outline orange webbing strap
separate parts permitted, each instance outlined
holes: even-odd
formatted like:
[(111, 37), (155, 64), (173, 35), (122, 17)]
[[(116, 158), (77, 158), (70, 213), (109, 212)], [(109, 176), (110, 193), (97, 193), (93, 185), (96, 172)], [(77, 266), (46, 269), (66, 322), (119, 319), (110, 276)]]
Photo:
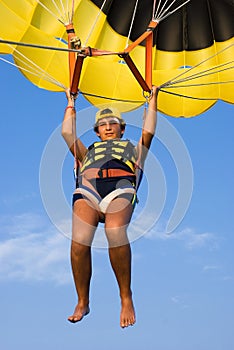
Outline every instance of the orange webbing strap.
[[(94, 57), (106, 55), (118, 55), (125, 60), (126, 63), (133, 74), (144, 91), (150, 93), (152, 85), (152, 59), (153, 37), (153, 32), (156, 27), (158, 23), (152, 20), (149, 24), (147, 30), (135, 41), (130, 45), (122, 52), (114, 52), (103, 50), (96, 49), (89, 47), (81, 48), (76, 58), (74, 52), (69, 52), (69, 58), (70, 74), (71, 86), (70, 90), (73, 95), (77, 94), (80, 77), (83, 64), (84, 58), (88, 56), (94, 56)], [(145, 79), (141, 74), (133, 61), (129, 55), (132, 50), (144, 40), (146, 41), (145, 68)], [(71, 48), (71, 41), (75, 36), (75, 32), (72, 24), (67, 26), (67, 30), (69, 42), (68, 44)]]
[[(150, 21), (150, 22), (146, 31), (136, 40), (125, 49), (123, 53), (119, 55), (119, 56), (123, 58), (135, 77), (140, 85), (144, 91), (149, 93), (151, 92), (152, 82), (152, 59), (153, 37), (153, 32), (156, 27), (158, 23), (155, 21)], [(146, 41), (145, 62), (145, 79), (144, 79), (136, 66), (130, 57), (129, 54), (137, 45), (141, 44), (144, 40)]]
[[(71, 89), (71, 85), (73, 81), (74, 77), (75, 68), (77, 59), (76, 57), (76, 53), (71, 51), (69, 51), (68, 55), (69, 63), (69, 67), (70, 87), (70, 92), (73, 97), (74, 108), (73, 112), (74, 114), (76, 113), (75, 108), (75, 98), (74, 98), (78, 91), (78, 83), (77, 85), (77, 89), (72, 93)], [(74, 28), (72, 23), (71, 23), (67, 25), (66, 24), (66, 28), (68, 39), (68, 48), (71, 49), (77, 48), (79, 40), (76, 36)], [(76, 143), (76, 121), (75, 114), (72, 118), (72, 130), (74, 137), (73, 143), (74, 145), (74, 172), (76, 183), (77, 181), (77, 175), (79, 164), (79, 162), (77, 158)]]
[(75, 95), (78, 91), (78, 89), (81, 73), (84, 60), (87, 56), (91, 57), (92, 56), (96, 57), (106, 55), (114, 55), (118, 54), (117, 52), (113, 52), (109, 51), (96, 49), (90, 47), (86, 47), (80, 49), (78, 54), (76, 60), (74, 67), (73, 76), (72, 78), (70, 90), (71, 94)]
[[(69, 51), (69, 62), (70, 82), (70, 92), (72, 95), (76, 95), (78, 91), (78, 87), (81, 70), (83, 61), (83, 57), (77, 56), (76, 58), (76, 52)], [(76, 37), (75, 31), (72, 23), (71, 23), (66, 26), (66, 29), (68, 37), (68, 48), (71, 49), (79, 49), (81, 44), (81, 43), (78, 37)]]
[[(135, 41), (130, 45), (122, 52), (114, 52), (103, 50), (101, 50), (89, 47), (81, 48), (75, 60), (75, 53), (69, 53), (70, 59), (70, 66), (71, 88), (70, 87), (71, 94), (75, 95), (77, 93), (78, 89), (83, 62), (85, 57), (89, 56), (89, 57), (93, 56), (94, 57), (108, 55), (118, 55), (125, 60), (126, 63), (133, 74), (144, 91), (150, 93), (152, 85), (152, 59), (153, 37), (153, 32), (156, 27), (158, 23), (155, 21), (150, 21), (147, 30)], [(129, 55), (132, 50), (144, 40), (146, 41), (145, 66), (145, 79), (141, 74), (133, 61)], [(71, 23), (68, 27), (67, 31), (70, 36), (70, 41), (75, 35), (74, 29)]]
[(140, 85), (144, 91), (151, 93), (151, 89), (150, 87), (142, 76), (135, 64), (131, 58), (128, 53), (122, 53), (124, 54), (120, 54), (119, 56), (124, 59), (129, 68)]
[(130, 52), (137, 46), (143, 42), (153, 31), (156, 27), (158, 23), (155, 21), (150, 21), (149, 25), (148, 26), (146, 31), (137, 39), (127, 47), (124, 51), (125, 53), (129, 53)]
[(80, 80), (81, 71), (82, 69), (83, 63), (85, 56), (82, 56), (78, 55), (76, 61), (74, 69), (74, 71), (72, 79), (70, 88), (70, 92), (72, 95), (76, 95), (78, 91), (79, 82)]
[(153, 39), (153, 32), (151, 31), (149, 35), (146, 39), (146, 43), (145, 60), (145, 80), (148, 86), (151, 87), (152, 87), (152, 57)]
[[(69, 64), (70, 80), (70, 84), (72, 81), (74, 70), (76, 59), (76, 57), (75, 52), (72, 52), (70, 50), (68, 55), (69, 57)], [(72, 47), (72, 40), (76, 35), (75, 36), (75, 31), (72, 23), (66, 25), (66, 29), (68, 38), (68, 49), (71, 49)]]

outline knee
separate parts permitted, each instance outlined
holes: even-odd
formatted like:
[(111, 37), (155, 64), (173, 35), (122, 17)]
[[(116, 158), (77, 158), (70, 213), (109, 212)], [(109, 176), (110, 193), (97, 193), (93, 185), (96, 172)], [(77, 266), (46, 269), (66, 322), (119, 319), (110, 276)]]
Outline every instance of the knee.
[(75, 257), (76, 256), (85, 255), (90, 253), (91, 246), (90, 248), (90, 246), (79, 243), (73, 240), (71, 244), (71, 255)]
[(106, 235), (108, 242), (109, 247), (113, 247), (125, 245), (129, 243), (128, 239), (127, 234), (126, 228), (122, 227), (114, 227), (110, 228), (105, 228)]

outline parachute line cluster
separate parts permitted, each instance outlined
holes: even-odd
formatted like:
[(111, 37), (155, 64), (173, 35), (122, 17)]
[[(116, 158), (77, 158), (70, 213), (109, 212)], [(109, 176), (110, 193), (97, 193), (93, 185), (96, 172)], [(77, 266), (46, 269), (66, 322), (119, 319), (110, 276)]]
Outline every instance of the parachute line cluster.
[(63, 0), (59, 0), (59, 1), (58, 5), (55, 0), (51, 0), (51, 2), (54, 6), (54, 11), (50, 10), (51, 9), (39, 0), (36, 0), (38, 4), (44, 8), (50, 14), (64, 25), (71, 23), (74, 15), (74, 6), (75, 0), (67, 0), (64, 2)]
[[(90, 30), (85, 41), (84, 42), (84, 46), (87, 46), (90, 38), (94, 30), (96, 25), (97, 25), (98, 20), (106, 4), (107, 0), (104, 0), (101, 7), (100, 8), (100, 9), (97, 14), (95, 20), (94, 20)], [(70, 24), (72, 21), (71, 19), (71, 21)]]
[[(18, 68), (24, 72), (28, 72), (28, 73), (37, 77), (41, 79), (43, 79), (55, 85), (60, 87), (65, 90), (66, 88), (65, 86), (46, 72), (46, 70), (42, 69), (40, 66), (36, 65), (33, 61), (29, 59), (17, 49), (15, 49), (15, 51), (19, 56), (17, 57), (18, 63), (18, 64), (11, 62), (7, 60), (2, 57), (0, 57), (1, 62), (2, 61)], [(23, 68), (20, 64), (21, 62), (24, 66)], [(7, 44), (11, 47), (13, 45)]]
[[(0, 0), (0, 60), (16, 66), (26, 78), (39, 87), (55, 91), (62, 91), (70, 85), (68, 56), (73, 56), (77, 62), (79, 89), (93, 105), (98, 105), (101, 101), (126, 102), (126, 111), (137, 107), (145, 102), (142, 90), (149, 92), (152, 84), (159, 86), (158, 108), (161, 112), (175, 117), (180, 116), (190, 117), (201, 113), (213, 105), (219, 99), (234, 104), (234, 83), (232, 78), (234, 74), (234, 2), (229, 0), (212, 0), (200, 2), (196, 0), (137, 0), (133, 1), (119, 0), (44, 0), (28, 1), (22, 0), (6, 5), (4, 0)], [(81, 42), (81, 47), (72, 47), (68, 33), (73, 27)], [(8, 54), (13, 56), (14, 63), (3, 55)]]
[[(158, 6), (157, 7), (155, 11), (156, 0), (154, 0), (154, 7), (153, 14), (153, 18), (159, 22), (165, 19), (172, 14), (177, 11), (186, 4), (190, 2), (192, 0), (187, 0), (182, 3), (179, 6), (177, 0), (170, 1), (167, 8), (166, 6), (169, 1), (170, 0), (166, 0), (162, 6), (161, 8), (161, 0), (159, 0)], [(169, 11), (170, 9), (177, 1), (177, 6), (171, 11)]]
[[(131, 22), (129, 29), (129, 30), (128, 34), (125, 48), (127, 48), (129, 44), (130, 38), (131, 33), (135, 17), (137, 8), (138, 6), (138, 0), (136, 0), (136, 1), (132, 17)], [(155, 5), (155, 0), (154, 3)]]
[(234, 45), (234, 44), (232, 44), (227, 47), (213, 55), (202, 61), (196, 65), (187, 69), (186, 71), (178, 75), (171, 80), (161, 85), (160, 88), (171, 87), (176, 84), (176, 87), (183, 87), (200, 86), (218, 84), (222, 84), (233, 83), (233, 80), (222, 81), (216, 82), (211, 82), (195, 84), (179, 85), (178, 84), (185, 82), (191, 81), (195, 79), (199, 79), (202, 77), (209, 76), (213, 74), (220, 73), (234, 68), (234, 60), (221, 64), (212, 67), (208, 69), (204, 69), (199, 71), (199, 73), (191, 74), (188, 76), (182, 79), (177, 79), (182, 76), (191, 72), (208, 61), (221, 54), (226, 50), (231, 49)]

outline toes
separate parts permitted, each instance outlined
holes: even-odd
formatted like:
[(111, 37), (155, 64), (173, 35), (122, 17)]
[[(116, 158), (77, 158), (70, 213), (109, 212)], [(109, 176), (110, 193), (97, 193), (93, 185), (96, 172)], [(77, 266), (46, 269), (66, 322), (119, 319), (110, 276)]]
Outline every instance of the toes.
[(132, 319), (123, 320), (121, 323), (121, 327), (124, 328), (128, 327), (129, 326), (133, 326), (135, 323), (135, 319), (132, 318)]
[(72, 322), (70, 323), (75, 323), (80, 321), (84, 318), (83, 317), (89, 314), (90, 310), (90, 309), (88, 305), (85, 309), (79, 310), (79, 309), (77, 306), (76, 308), (73, 315), (72, 315), (68, 317), (68, 321)]
[(73, 316), (68, 317), (68, 321), (72, 322), (70, 323), (75, 323), (81, 320), (81, 318), (77, 318), (79, 317), (73, 315)]

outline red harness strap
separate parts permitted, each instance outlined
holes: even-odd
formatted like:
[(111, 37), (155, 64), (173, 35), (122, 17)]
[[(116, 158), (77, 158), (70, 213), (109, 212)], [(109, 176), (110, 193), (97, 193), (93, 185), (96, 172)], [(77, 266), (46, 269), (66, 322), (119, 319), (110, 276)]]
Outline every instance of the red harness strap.
[(84, 170), (81, 175), (85, 177), (88, 181), (89, 180), (97, 178), (102, 178), (117, 177), (130, 176), (134, 176), (136, 175), (131, 172), (130, 172), (120, 169), (104, 169), (95, 168), (91, 168)]

